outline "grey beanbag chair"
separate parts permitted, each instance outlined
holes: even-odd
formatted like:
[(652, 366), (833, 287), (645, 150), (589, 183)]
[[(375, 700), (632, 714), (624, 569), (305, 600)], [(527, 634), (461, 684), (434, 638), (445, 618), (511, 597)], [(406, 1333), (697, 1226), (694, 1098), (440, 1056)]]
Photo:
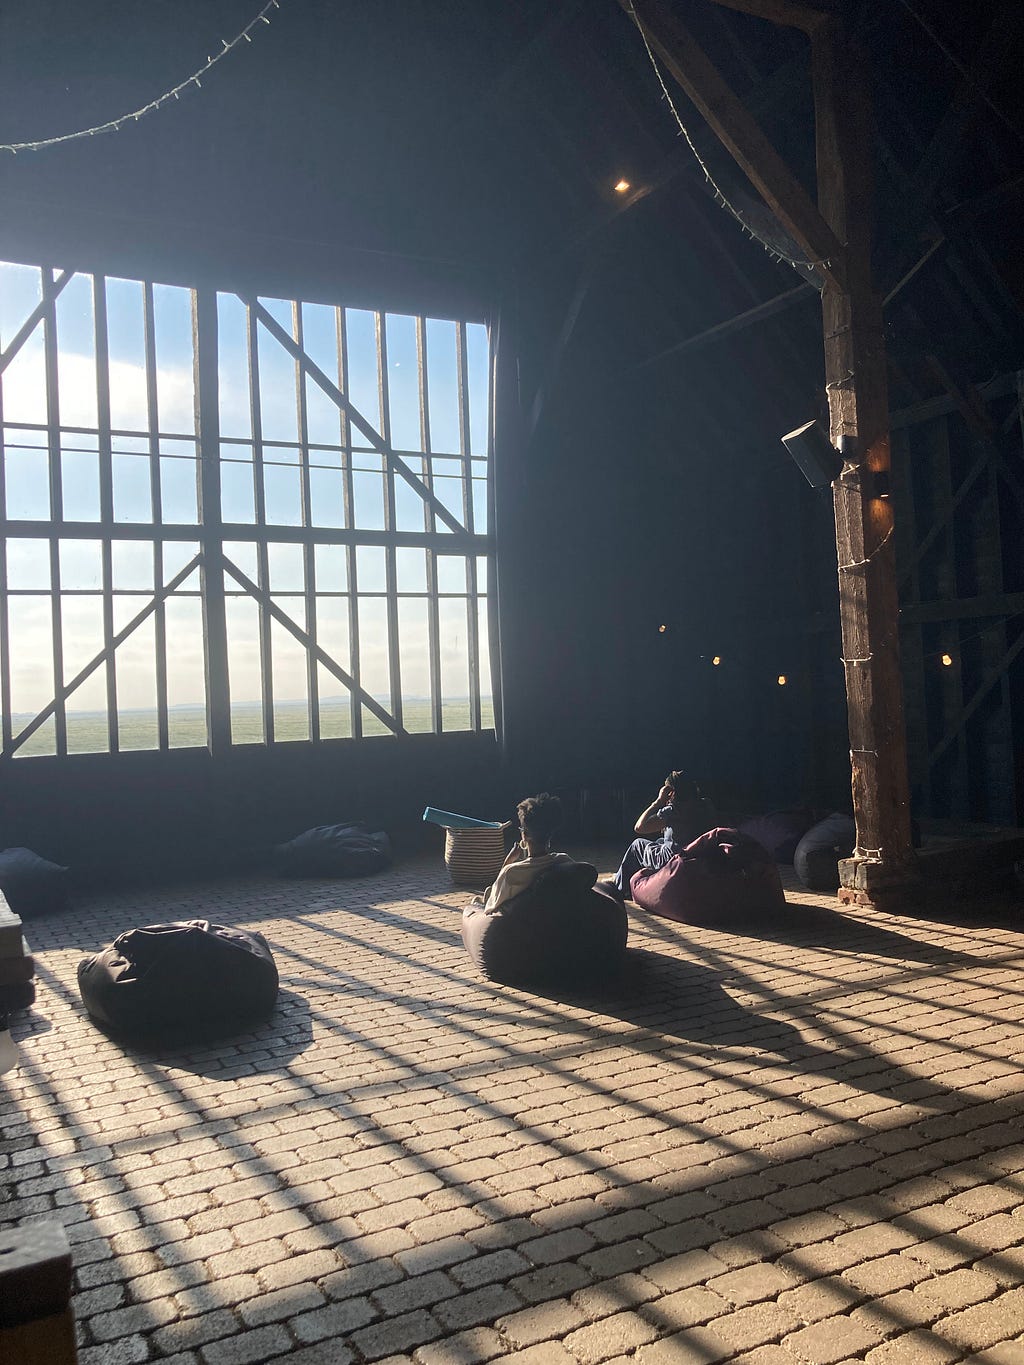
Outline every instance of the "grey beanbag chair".
[(69, 882), (69, 869), (44, 858), (25, 847), (11, 847), (0, 852), (0, 888), (14, 913), (23, 918), (67, 909), (70, 903)]
[(222, 1032), (267, 1016), (275, 1005), (278, 989), (278, 971), (267, 941), (259, 934), (197, 920), (148, 926), (124, 932), (106, 949), (79, 962), (78, 983), (87, 1012), (96, 1020), (126, 1034), (149, 1036), (164, 1034)]
[(800, 841), (794, 854), (794, 869), (801, 882), (811, 890), (829, 892), (837, 891), (839, 884), (838, 864), (841, 858), (849, 857), (855, 847), (856, 831), (853, 817), (841, 812), (834, 812), (810, 829)]
[(792, 863), (800, 840), (810, 827), (814, 816), (804, 809), (788, 809), (774, 812), (748, 820), (738, 826), (739, 831), (755, 839), (771, 856), (777, 863)]
[(462, 940), (473, 962), (488, 979), (506, 984), (571, 988), (590, 984), (614, 974), (623, 964), (628, 931), (626, 912), (620, 899), (607, 888), (595, 885), (598, 871), (590, 864), (575, 863), (551, 868), (517, 896), (491, 913), (475, 906), (467, 907), (462, 916)]

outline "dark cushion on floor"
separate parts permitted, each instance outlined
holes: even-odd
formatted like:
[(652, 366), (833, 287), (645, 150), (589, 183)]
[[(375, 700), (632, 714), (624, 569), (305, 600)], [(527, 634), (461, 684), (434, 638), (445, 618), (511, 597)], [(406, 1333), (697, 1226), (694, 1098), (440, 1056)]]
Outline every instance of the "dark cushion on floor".
[(833, 892), (839, 887), (838, 864), (841, 858), (850, 857), (856, 842), (856, 827), (852, 816), (841, 812), (834, 812), (812, 827), (801, 840), (794, 855), (794, 868), (802, 883), (811, 890)]
[(811, 811), (803, 809), (790, 809), (777, 811), (745, 821), (738, 826), (739, 831), (757, 840), (776, 862), (792, 864), (797, 844), (813, 823)]
[(639, 870), (631, 879), (632, 899), (643, 908), (667, 918), (692, 924), (712, 924), (734, 920), (767, 917), (785, 907), (785, 898), (777, 865), (760, 843), (734, 829), (719, 827), (700, 836), (661, 868)]
[(628, 929), (624, 904), (610, 887), (596, 883), (597, 871), (591, 864), (577, 863), (552, 867), (522, 892), (492, 913), (471, 905), (462, 914), (462, 936), (465, 947), (477, 967), (491, 980), (514, 985), (583, 986), (615, 973), (623, 963)]
[(46, 859), (24, 847), (13, 847), (0, 851), (0, 888), (14, 913), (23, 918), (67, 909), (70, 904), (69, 869)]
[(78, 966), (78, 982), (84, 1004), (92, 1017), (118, 1031), (143, 1035), (180, 1031), (190, 1032), (219, 1031), (261, 1019), (273, 1009), (278, 991), (278, 971), (268, 944), (263, 935), (198, 920), (146, 926), (125, 932), (100, 953), (84, 958)]
[(371, 831), (363, 823), (345, 823), (336, 825), (317, 827), (306, 831), (290, 841), (276, 846), (273, 852), (274, 866), (279, 875), (294, 877), (354, 877), (372, 874), (388, 867), (392, 861), (391, 844), (387, 834), (381, 831)]

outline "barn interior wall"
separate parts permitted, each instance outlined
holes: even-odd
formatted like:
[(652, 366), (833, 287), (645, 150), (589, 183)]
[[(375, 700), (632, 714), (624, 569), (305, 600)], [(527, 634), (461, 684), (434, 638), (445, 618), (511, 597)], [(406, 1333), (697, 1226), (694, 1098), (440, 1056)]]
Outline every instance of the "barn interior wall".
[[(426, 803), (501, 816), (526, 789), (611, 785), (646, 790), (671, 766), (690, 766), (728, 809), (848, 802), (849, 778), (833, 528), (829, 492), (807, 488), (778, 437), (813, 416), (823, 402), (820, 312), (812, 289), (789, 309), (731, 337), (649, 364), (652, 355), (799, 284), (801, 277), (772, 261), (715, 202), (667, 115), (631, 29), (617, 7), (551, 6), (448, 6), (399, 0), (362, 9), (316, 0), (307, 16), (283, 6), (268, 35), (231, 54), (198, 92), (113, 134), (0, 161), (0, 255), (180, 283), (203, 281), (289, 297), (486, 318), (501, 325), (504, 385), (495, 524), (504, 720), (501, 742), (473, 736), (284, 745), (212, 759), (205, 751), (27, 760), (4, 765), (3, 838), (98, 873), (122, 860), (134, 872), (209, 866), (324, 821), (354, 816), (411, 826)], [(0, 117), (11, 138), (102, 122), (115, 102), (134, 108), (181, 76), (191, 59), (181, 33), (204, 33), (209, 8), (194, 0), (136, 23), (128, 0), (107, 0), (99, 23), (51, 2), (0, 17)], [(1006, 725), (989, 702), (953, 754), (988, 815), (1011, 812)], [(786, 114), (787, 91), (807, 87), (801, 40), (759, 24), (773, 46), (759, 76), (777, 71), (778, 130), (795, 138), (810, 113)], [(629, 160), (648, 176), (651, 193), (621, 214), (610, 185)], [(980, 503), (977, 522), (959, 556), (968, 565), (993, 524), (992, 504)], [(1006, 709), (1022, 714), (1019, 662), (998, 692)], [(957, 701), (911, 694), (912, 723)], [(973, 808), (951, 798), (941, 772), (930, 795), (953, 814)], [(249, 20), (251, 6), (232, 0), (221, 19)], [(1020, 539), (1015, 519), (1003, 528), (1007, 562)], [(927, 769), (927, 742), (921, 730), (912, 761)], [(1005, 487), (994, 520), (1007, 519)]]

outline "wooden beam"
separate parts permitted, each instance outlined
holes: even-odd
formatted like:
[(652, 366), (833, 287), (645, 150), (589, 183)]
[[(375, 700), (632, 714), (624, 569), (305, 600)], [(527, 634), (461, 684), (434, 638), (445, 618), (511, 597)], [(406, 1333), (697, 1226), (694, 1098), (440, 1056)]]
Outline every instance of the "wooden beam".
[(820, 26), (812, 36), (812, 66), (815, 104), (819, 207), (835, 234), (847, 242), (845, 289), (829, 280), (822, 294), (826, 380), (833, 441), (852, 440), (852, 458), (833, 486), (840, 589), (840, 611), (847, 692), (853, 798), (858, 840), (854, 857), (841, 865), (844, 899), (869, 902), (898, 895), (914, 877), (899, 638), (892, 500), (875, 497), (875, 476), (889, 473), (891, 467), (884, 320), (871, 269), (872, 139), (868, 72), (859, 50), (833, 22)]
[(800, 301), (818, 297), (810, 283), (803, 283), (726, 320), (689, 337), (639, 362), (633, 369), (642, 369), (674, 355), (697, 349), (720, 340), (781, 311)]
[(777, 25), (798, 28), (810, 34), (830, 16), (830, 9), (789, 0), (713, 0), (717, 5), (769, 21)]
[(975, 691), (970, 700), (960, 712), (955, 721), (931, 751), (928, 759), (933, 765), (962, 734), (967, 724), (993, 687), (1003, 678), (1010, 666), (1024, 647), (1024, 633), (1006, 651), (1002, 658), (987, 671), (981, 683)]
[(43, 274), (42, 297), (0, 356), (0, 374), (3, 373), (42, 320), (48, 316), (55, 300), (72, 276), (72, 271), (63, 271), (55, 278), (47, 272)]
[(822, 277), (840, 288), (845, 270), (845, 246), (781, 157), (675, 12), (661, 0), (620, 0), (674, 80), (680, 85), (775, 216)]

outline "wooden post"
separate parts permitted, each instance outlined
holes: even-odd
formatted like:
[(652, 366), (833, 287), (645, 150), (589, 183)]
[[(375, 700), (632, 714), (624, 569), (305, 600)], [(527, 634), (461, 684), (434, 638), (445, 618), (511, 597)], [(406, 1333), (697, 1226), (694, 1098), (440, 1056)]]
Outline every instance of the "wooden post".
[(827, 21), (811, 33), (816, 124), (819, 211), (847, 251), (842, 282), (827, 277), (822, 295), (826, 381), (833, 443), (846, 442), (847, 465), (833, 485), (843, 648), (848, 703), (853, 802), (858, 841), (853, 857), (841, 864), (841, 900), (859, 903), (897, 903), (917, 879), (912, 843), (899, 648), (893, 509), (887, 496), (890, 456), (886, 360), (882, 308), (872, 280), (871, 247), (872, 204), (870, 88), (860, 54), (835, 22)]

